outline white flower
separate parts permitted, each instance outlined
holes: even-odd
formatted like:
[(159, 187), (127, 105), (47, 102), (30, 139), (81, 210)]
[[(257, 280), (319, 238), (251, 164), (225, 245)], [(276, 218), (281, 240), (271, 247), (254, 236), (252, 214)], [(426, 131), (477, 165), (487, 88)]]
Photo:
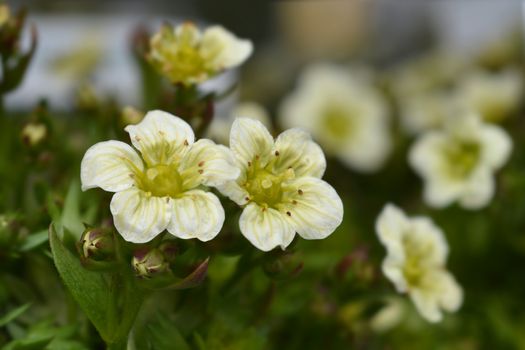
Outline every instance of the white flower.
[(245, 61), (251, 54), (253, 50), (252, 43), (248, 40), (239, 39), (221, 26), (211, 26), (202, 33), (193, 23), (187, 22), (174, 28), (165, 24), (159, 32), (152, 37), (147, 57), (150, 62), (160, 73), (170, 79), (174, 83), (181, 83), (187, 85), (200, 83), (227, 69), (235, 67)]
[(307, 69), (300, 80), (299, 87), (283, 104), (281, 111), (282, 123), (287, 127), (299, 126), (311, 132), (314, 137), (328, 154), (333, 154), (348, 166), (359, 171), (366, 172), (374, 171), (381, 167), (390, 151), (391, 145), (388, 116), (386, 104), (380, 93), (368, 82), (357, 74), (353, 77), (349, 70), (339, 66), (324, 64), (317, 64)]
[(431, 131), (421, 136), (410, 149), (409, 162), (418, 174), (425, 179), (424, 198), (427, 203), (434, 207), (444, 207), (457, 200), (462, 207), (469, 209), (476, 209), (487, 205), (493, 196), (495, 187), (494, 172), (503, 166), (510, 154), (512, 146), (512, 141), (505, 131), (497, 126), (483, 123), (474, 115), (464, 115), (455, 119), (450, 119), (444, 130)]
[(298, 129), (290, 129), (280, 134), (275, 141), (263, 124), (255, 119), (239, 118), (233, 124), (230, 136), (230, 147), (234, 154), (241, 172), (238, 179), (217, 188), (238, 204), (245, 207), (239, 221), (241, 233), (254, 245), (265, 252), (279, 246), (284, 250), (292, 241), (296, 232), (305, 239), (322, 239), (331, 234), (341, 223), (343, 215), (343, 207), (342, 202), (335, 190), (320, 178), (324, 173), (326, 165), (323, 153), (319, 146), (312, 141), (308, 133)]
[(523, 77), (519, 70), (513, 69), (507, 69), (506, 71), (494, 73), (479, 70), (471, 72), (460, 81), (457, 91), (458, 102), (462, 103), (464, 106), (480, 115), (485, 121), (494, 122), (499, 122), (508, 117), (517, 110), (522, 101), (523, 93)]
[(88, 149), (81, 163), (81, 181), (83, 190), (98, 187), (110, 192), (114, 192), (110, 207), (116, 228), (125, 240), (136, 243), (148, 242), (164, 230), (177, 237), (185, 239), (196, 238), (203, 241), (207, 241), (215, 237), (222, 227), (224, 220), (224, 211), (217, 197), (213, 194), (202, 189), (202, 186), (216, 186), (238, 177), (239, 171), (234, 164), (234, 159), (229, 149), (223, 146), (215, 145), (212, 141), (204, 139), (194, 142), (194, 132), (184, 120), (162, 111), (150, 111), (138, 125), (128, 125), (125, 129), (129, 134), (133, 145), (140, 153), (127, 144), (119, 141), (108, 141), (97, 143)]
[(229, 134), (234, 120), (239, 117), (248, 118), (258, 120), (263, 123), (264, 127), (271, 128), (271, 121), (267, 110), (261, 105), (255, 102), (242, 102), (236, 105), (228, 117), (222, 117), (218, 116), (214, 118), (207, 131), (207, 136), (212, 139), (220, 143), (227, 145), (229, 142)]
[(395, 96), (401, 99), (438, 90), (446, 89), (454, 82), (465, 67), (465, 61), (460, 57), (451, 55), (442, 51), (435, 51), (411, 59), (395, 67), (388, 75), (390, 88)]
[(461, 288), (451, 274), (447, 271), (445, 266), (448, 253), (448, 246), (443, 232), (429, 218), (423, 217), (408, 218), (401, 210), (393, 205), (387, 204), (379, 216), (376, 223), (376, 231), (381, 242), (387, 250), (387, 255), (383, 262), (382, 267), (383, 272), (394, 285), (399, 293), (408, 293), (411, 299), (422, 316), (430, 322), (439, 322), (442, 318), (442, 310), (453, 312), (458, 310), (462, 303), (463, 293)]

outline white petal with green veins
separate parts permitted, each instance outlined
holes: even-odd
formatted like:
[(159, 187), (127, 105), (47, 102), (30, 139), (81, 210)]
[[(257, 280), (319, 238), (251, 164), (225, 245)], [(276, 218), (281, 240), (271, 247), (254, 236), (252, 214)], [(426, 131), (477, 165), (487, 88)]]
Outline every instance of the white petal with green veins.
[(111, 202), (110, 207), (113, 216), (114, 224), (118, 231), (126, 241), (137, 243), (144, 243), (149, 241), (166, 229), (171, 217), (171, 199), (168, 197), (155, 197), (150, 194), (136, 188), (132, 188), (125, 191), (119, 192), (114, 195)]
[(135, 176), (143, 170), (143, 163), (139, 155), (128, 145), (119, 141), (106, 141), (97, 143), (89, 148), (83, 158), (81, 164), (81, 176), (82, 190), (84, 191), (91, 188), (98, 187), (110, 192), (118, 192), (132, 187), (135, 183)]

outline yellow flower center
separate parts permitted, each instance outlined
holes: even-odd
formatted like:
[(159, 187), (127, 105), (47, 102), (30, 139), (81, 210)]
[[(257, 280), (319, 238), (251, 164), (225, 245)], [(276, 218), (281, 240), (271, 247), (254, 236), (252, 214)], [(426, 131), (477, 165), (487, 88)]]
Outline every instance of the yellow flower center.
[(272, 162), (263, 167), (257, 159), (253, 162), (250, 162), (247, 173), (247, 178), (244, 187), (249, 194), (248, 200), (254, 201), (254, 202), (263, 207), (277, 208), (275, 207), (283, 201), (283, 182), (290, 179), (294, 178), (294, 171), (290, 168), (283, 172), (279, 173), (275, 173), (272, 168)]
[(175, 163), (168, 165), (158, 165), (147, 167), (143, 173), (139, 175), (137, 182), (140, 189), (157, 197), (175, 197), (182, 192), (182, 179), (178, 171)]
[(480, 155), (480, 147), (478, 143), (460, 141), (458, 142), (453, 142), (447, 145), (445, 152), (448, 174), (454, 178), (463, 178), (469, 175), (474, 169), (479, 161)]
[(429, 243), (423, 244), (406, 233), (402, 239), (402, 243), (405, 254), (405, 260), (402, 271), (408, 285), (413, 287), (418, 286), (422, 283), (422, 279), (425, 273), (428, 269), (428, 257), (432, 255), (433, 246)]
[(322, 114), (322, 125), (327, 132), (333, 137), (340, 140), (342, 139), (346, 139), (352, 131), (353, 127), (352, 119), (350, 117), (351, 111), (347, 110), (341, 106), (337, 106), (332, 104), (333, 105), (328, 106)]
[(157, 34), (152, 39), (151, 46), (151, 50), (149, 54), (149, 60), (159, 72), (167, 77), (174, 83), (191, 83), (195, 80), (202, 80), (206, 76), (213, 73), (207, 68), (207, 59), (201, 55), (200, 46), (199, 30), (193, 25), (188, 23), (183, 25), (177, 34), (173, 28), (165, 27)]

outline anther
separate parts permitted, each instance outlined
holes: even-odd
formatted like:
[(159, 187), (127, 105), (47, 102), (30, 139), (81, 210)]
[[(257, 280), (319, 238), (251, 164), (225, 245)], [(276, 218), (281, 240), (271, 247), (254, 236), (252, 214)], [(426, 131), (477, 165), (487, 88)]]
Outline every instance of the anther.
[(198, 164), (199, 167), (202, 167), (204, 165), (204, 161), (200, 161)]
[(296, 202), (298, 201), (294, 200), (293, 199), (292, 204), (296, 205), (298, 203)]
[(286, 214), (291, 217), (291, 212), (289, 211), (287, 211)]
[(299, 195), (303, 195), (304, 192), (300, 189), (298, 189), (298, 193)]
[(184, 145), (186, 146), (190, 145), (189, 144), (187, 140), (184, 140)]
[(279, 151), (276, 150), (275, 152), (275, 156), (279, 156), (280, 155)]
[(199, 174), (203, 174), (203, 169), (200, 169), (198, 170)]

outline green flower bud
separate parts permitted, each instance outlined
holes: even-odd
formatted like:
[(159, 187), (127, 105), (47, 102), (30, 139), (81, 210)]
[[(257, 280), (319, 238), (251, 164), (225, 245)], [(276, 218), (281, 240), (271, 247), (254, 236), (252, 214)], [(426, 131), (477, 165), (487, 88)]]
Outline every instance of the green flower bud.
[(167, 260), (162, 251), (157, 248), (151, 248), (147, 247), (136, 250), (133, 254), (132, 263), (133, 267), (137, 276), (143, 278), (150, 278), (156, 275), (158, 275), (169, 270), (169, 264)]

